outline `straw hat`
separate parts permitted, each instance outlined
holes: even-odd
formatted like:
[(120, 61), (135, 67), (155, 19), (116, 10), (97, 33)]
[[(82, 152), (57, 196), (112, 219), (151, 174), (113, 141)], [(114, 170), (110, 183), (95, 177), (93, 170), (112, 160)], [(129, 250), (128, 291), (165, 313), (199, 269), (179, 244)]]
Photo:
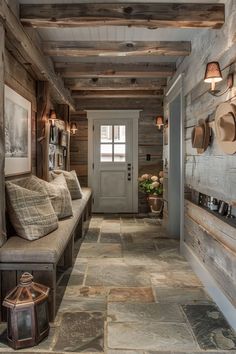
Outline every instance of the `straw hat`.
[(224, 152), (228, 154), (234, 154), (236, 151), (236, 107), (232, 104), (231, 104), (227, 102), (219, 105), (215, 113), (215, 128), (216, 136), (219, 145)]
[(199, 119), (198, 123), (194, 128), (192, 132), (192, 146), (193, 148), (197, 148), (197, 152), (201, 154), (202, 153), (206, 150), (210, 142), (211, 130), (207, 121), (203, 119)]

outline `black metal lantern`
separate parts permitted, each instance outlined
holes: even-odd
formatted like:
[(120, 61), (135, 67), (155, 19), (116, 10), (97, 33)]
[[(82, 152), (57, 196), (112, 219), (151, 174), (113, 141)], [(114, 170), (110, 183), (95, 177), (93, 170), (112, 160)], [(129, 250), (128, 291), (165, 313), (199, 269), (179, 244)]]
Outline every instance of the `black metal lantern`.
[(25, 273), (21, 276), (19, 284), (6, 296), (3, 302), (3, 306), (7, 307), (7, 320), (8, 324), (7, 333), (7, 338), (10, 346), (16, 349), (29, 347), (37, 345), (39, 342), (49, 334), (49, 327), (48, 304), (47, 300), (49, 292), (49, 288), (37, 283), (33, 283), (33, 276), (29, 273)]

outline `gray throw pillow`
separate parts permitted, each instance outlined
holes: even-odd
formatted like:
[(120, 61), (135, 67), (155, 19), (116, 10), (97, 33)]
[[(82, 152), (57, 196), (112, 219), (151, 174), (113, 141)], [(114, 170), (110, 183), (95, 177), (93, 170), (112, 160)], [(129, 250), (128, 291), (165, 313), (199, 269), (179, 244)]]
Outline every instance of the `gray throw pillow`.
[(58, 219), (62, 219), (73, 215), (72, 206), (72, 202), (70, 192), (69, 192), (65, 178), (63, 174), (59, 174), (61, 175), (57, 175), (55, 179), (50, 182), (47, 182), (43, 180), (39, 180), (42, 184), (44, 187), (51, 201), (53, 207), (58, 218)]
[(81, 199), (82, 197), (82, 190), (76, 173), (74, 170), (69, 172), (68, 171), (60, 170), (55, 170), (51, 172), (51, 176), (55, 179), (58, 174), (63, 174), (66, 180), (67, 186), (70, 192), (72, 200), (77, 199)]
[[(27, 179), (18, 181), (7, 181), (6, 185), (7, 207), (10, 219), (15, 230), (19, 236), (28, 240), (35, 240), (48, 234), (58, 228), (58, 220), (46, 191), (44, 189), (35, 179), (31, 177)], [(35, 184), (38, 184), (39, 191), (31, 190), (33, 184), (35, 188)], [(18, 184), (28, 185), (30, 188), (23, 187)]]

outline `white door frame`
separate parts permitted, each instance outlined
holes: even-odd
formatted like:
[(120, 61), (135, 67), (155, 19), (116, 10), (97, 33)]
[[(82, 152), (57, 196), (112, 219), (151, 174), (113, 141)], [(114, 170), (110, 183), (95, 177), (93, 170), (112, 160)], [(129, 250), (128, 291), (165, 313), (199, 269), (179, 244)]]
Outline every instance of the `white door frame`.
[(133, 156), (133, 176), (132, 180), (133, 194), (132, 206), (133, 204), (133, 213), (138, 213), (138, 122), (140, 115), (140, 110), (87, 110), (88, 126), (88, 186), (93, 189), (94, 174), (93, 165), (94, 161), (93, 160), (94, 149), (93, 128), (95, 120), (114, 119), (133, 119), (133, 132), (132, 130), (133, 146), (132, 154)]
[[(180, 121), (180, 247), (182, 251), (182, 245), (184, 241), (184, 197), (185, 175), (185, 105), (183, 93), (183, 74), (180, 74), (168, 90), (165, 95), (165, 101), (167, 105), (168, 113), (169, 111), (169, 105), (176, 97), (180, 95), (180, 101), (181, 99), (180, 108), (181, 112), (180, 113), (181, 118)], [(170, 139), (169, 142), (168, 161), (170, 158)]]

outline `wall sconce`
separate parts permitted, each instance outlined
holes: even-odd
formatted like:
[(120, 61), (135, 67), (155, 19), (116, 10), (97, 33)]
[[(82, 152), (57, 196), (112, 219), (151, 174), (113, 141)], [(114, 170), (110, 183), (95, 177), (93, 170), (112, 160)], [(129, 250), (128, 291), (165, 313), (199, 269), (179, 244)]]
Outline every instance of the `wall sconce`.
[(78, 130), (77, 125), (74, 121), (72, 124), (71, 122), (70, 128), (72, 135), (75, 135), (77, 130)]
[(217, 97), (221, 96), (227, 92), (227, 91), (233, 87), (233, 74), (229, 74), (227, 78), (227, 85), (226, 89), (222, 92), (220, 94), (220, 90), (217, 90), (215, 87), (217, 82), (219, 82), (223, 80), (223, 79), (219, 63), (217, 62), (209, 62), (206, 67), (204, 82), (209, 83), (211, 84), (211, 88), (209, 91), (210, 94)]
[(50, 120), (52, 126), (56, 125), (55, 124), (55, 120), (57, 120), (57, 118), (55, 110), (50, 110), (49, 116), (49, 120)]
[(160, 131), (161, 129), (162, 128), (164, 124), (164, 120), (162, 116), (157, 116), (156, 119), (156, 126), (157, 126)]

